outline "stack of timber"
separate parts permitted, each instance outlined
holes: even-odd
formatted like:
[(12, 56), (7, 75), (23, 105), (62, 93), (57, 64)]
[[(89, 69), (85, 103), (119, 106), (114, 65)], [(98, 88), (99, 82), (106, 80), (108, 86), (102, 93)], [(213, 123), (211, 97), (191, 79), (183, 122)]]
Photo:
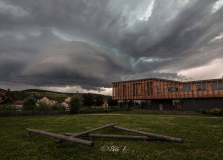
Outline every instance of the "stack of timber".
[[(65, 141), (68, 141), (76, 143), (93, 147), (95, 142), (79, 139), (75, 137), (90, 137), (91, 140), (93, 138), (91, 137), (100, 138), (113, 138), (128, 139), (132, 139), (145, 140), (143, 141), (150, 140), (163, 140), (176, 142), (183, 143), (183, 141), (182, 139), (166, 136), (156, 134), (145, 132), (134, 130), (129, 129), (120, 127), (116, 127), (115, 124), (111, 124), (104, 126), (100, 127), (90, 130), (80, 133), (65, 133), (65, 136), (57, 134), (41, 131), (27, 128), (26, 131), (28, 132), (27, 136), (29, 137), (31, 136), (31, 132), (48, 136), (60, 139), (54, 142), (59, 143), (61, 143)], [(116, 135), (112, 135), (94, 134), (88, 134), (105, 128), (109, 128), (107, 127), (112, 127), (112, 128), (140, 134), (145, 136), (134, 136)]]

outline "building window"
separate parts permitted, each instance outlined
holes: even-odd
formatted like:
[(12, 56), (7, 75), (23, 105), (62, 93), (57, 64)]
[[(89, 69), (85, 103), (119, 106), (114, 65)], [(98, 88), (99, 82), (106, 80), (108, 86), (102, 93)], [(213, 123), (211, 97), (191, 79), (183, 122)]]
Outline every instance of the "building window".
[(183, 90), (186, 91), (191, 91), (191, 86), (183, 86)]
[(171, 91), (174, 92), (175, 92), (175, 87), (171, 87)]
[(219, 83), (218, 85), (219, 89), (223, 89), (223, 87), (222, 83)]
[(218, 89), (217, 86), (217, 84), (213, 84), (213, 89)]
[(174, 88), (177, 90), (175, 91), (178, 91), (178, 87)]
[(198, 90), (202, 90), (201, 85), (198, 85)]
[(171, 92), (171, 87), (168, 87), (168, 92)]
[(157, 88), (157, 92), (160, 92), (160, 88)]
[(202, 85), (202, 89), (205, 90), (206, 90), (206, 85)]
[(188, 86), (188, 91), (191, 91), (191, 86)]

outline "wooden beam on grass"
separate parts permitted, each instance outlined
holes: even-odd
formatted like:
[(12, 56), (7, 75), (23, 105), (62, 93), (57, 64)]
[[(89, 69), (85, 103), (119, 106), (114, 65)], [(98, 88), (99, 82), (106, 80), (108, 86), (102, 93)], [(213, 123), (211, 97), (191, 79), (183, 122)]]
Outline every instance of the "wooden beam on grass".
[[(83, 135), (80, 137), (88, 137), (103, 138), (116, 138), (129, 139), (133, 139), (146, 140), (144, 139), (149, 140), (157, 140), (157, 138), (155, 138), (144, 136), (134, 136), (118, 135), (112, 135), (96, 134), (89, 134), (87, 135)], [(77, 135), (77, 133), (65, 133), (65, 136), (73, 136)]]
[(121, 130), (127, 131), (140, 134), (154, 138), (156, 138), (170, 141), (182, 143), (184, 141), (182, 139), (171, 137), (161, 135), (150, 133), (139, 131), (129, 129), (120, 127), (113, 126), (113, 128), (115, 128)]
[(81, 144), (84, 145), (85, 145), (93, 147), (94, 146), (94, 142), (80, 139), (75, 138), (71, 137), (69, 137), (62, 135), (52, 133), (36, 130), (35, 130), (27, 128), (26, 131), (28, 131), (28, 136), (30, 136), (31, 132), (44, 135), (56, 138), (58, 138), (64, 141), (68, 141)]
[[(78, 135), (72, 136), (73, 138), (78, 137), (89, 134), (89, 133), (100, 130), (105, 128), (112, 127), (116, 124), (113, 124), (115, 123), (111, 124), (100, 127), (90, 130), (80, 133), (76, 134)], [(56, 140), (55, 143), (61, 143), (64, 141), (60, 139), (58, 140)]]

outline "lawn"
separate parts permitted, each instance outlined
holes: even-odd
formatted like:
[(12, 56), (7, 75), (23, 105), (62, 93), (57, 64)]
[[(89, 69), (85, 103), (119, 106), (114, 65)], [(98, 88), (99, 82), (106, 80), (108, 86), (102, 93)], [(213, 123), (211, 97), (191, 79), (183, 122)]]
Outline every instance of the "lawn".
[[(116, 110), (118, 111), (109, 112), (105, 112), (102, 114), (127, 114), (144, 115), (168, 115), (189, 116), (194, 116), (211, 117), (223, 117), (223, 115), (216, 115), (206, 114), (195, 112), (184, 112), (168, 111), (159, 111), (143, 110), (136, 110), (128, 111), (120, 110)], [(90, 113), (93, 114), (100, 114), (98, 113)], [(90, 109), (93, 110), (98, 110), (96, 109)]]
[[(146, 116), (128, 115), (91, 115), (65, 115), (43, 116), (5, 117), (0, 117), (0, 159), (4, 160), (7, 159), (76, 159), (104, 159), (108, 160), (113, 159), (152, 159), (150, 160), (159, 159), (178, 159), (222, 159), (223, 155), (223, 119), (184, 118), (174, 117)], [(144, 142), (140, 140), (93, 138), (94, 143), (94, 147), (90, 147), (70, 142), (65, 142), (61, 144), (55, 144), (55, 138), (33, 133), (28, 139), (26, 129), (29, 128), (63, 135), (66, 133), (78, 133), (105, 125), (115, 123), (117, 126), (147, 132), (169, 136), (183, 139), (184, 143), (171, 142), (167, 141), (150, 141)], [(92, 133), (95, 134), (105, 134), (128, 135), (139, 135), (133, 133), (117, 130), (115, 129), (108, 128)], [(119, 149), (119, 151), (106, 151), (102, 152), (100, 149), (105, 145), (109, 147), (113, 146)], [(81, 139), (90, 140), (87, 138), (83, 138)]]

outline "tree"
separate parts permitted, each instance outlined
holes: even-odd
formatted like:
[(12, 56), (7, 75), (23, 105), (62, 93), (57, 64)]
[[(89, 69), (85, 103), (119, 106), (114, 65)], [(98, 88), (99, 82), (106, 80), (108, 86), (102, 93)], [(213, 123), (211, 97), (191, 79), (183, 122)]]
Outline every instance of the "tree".
[(96, 106), (102, 106), (100, 105), (104, 104), (104, 100), (102, 96), (100, 95), (99, 95), (94, 99), (96, 100), (95, 105)]
[(72, 97), (70, 101), (70, 113), (73, 114), (78, 114), (80, 109), (81, 108), (83, 104), (82, 101), (82, 96), (81, 98), (80, 94), (76, 94), (73, 96)]
[(56, 111), (64, 111), (65, 109), (65, 108), (61, 103), (58, 103), (54, 104), (51, 106), (50, 107), (51, 110)]
[(89, 94), (85, 94), (82, 96), (83, 100), (83, 104), (84, 106), (88, 106), (90, 109), (90, 106), (94, 105), (94, 100), (92, 94), (88, 93)]
[(8, 89), (5, 94), (0, 94), (1, 98), (1, 102), (2, 100), (1, 105), (9, 104), (7, 103), (12, 103), (15, 99), (14, 94), (9, 90), (11, 89)]
[(37, 108), (36, 106), (36, 110), (41, 111), (49, 111), (50, 110), (50, 106), (47, 104), (43, 102), (39, 102)]
[(23, 110), (29, 111), (30, 110), (35, 110), (36, 108), (36, 101), (30, 93), (30, 96), (24, 100), (23, 104), (23, 108), (22, 106)]
[(117, 102), (119, 101), (116, 100), (112, 100), (112, 98), (108, 98), (107, 102), (108, 104), (108, 106), (117, 106)]

